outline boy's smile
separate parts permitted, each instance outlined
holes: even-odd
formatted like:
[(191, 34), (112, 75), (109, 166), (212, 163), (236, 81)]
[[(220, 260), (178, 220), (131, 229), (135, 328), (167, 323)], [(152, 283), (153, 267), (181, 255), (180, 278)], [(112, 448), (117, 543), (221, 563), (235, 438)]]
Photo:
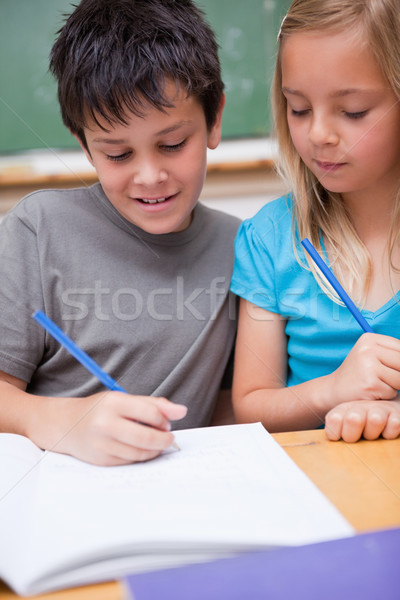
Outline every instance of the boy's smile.
[(108, 199), (123, 217), (149, 233), (164, 234), (184, 230), (189, 226), (193, 210), (199, 198), (206, 174), (207, 147), (213, 149), (218, 145), (221, 136), (222, 102), (215, 125), (208, 132), (203, 108), (195, 97), (189, 96), (171, 80), (166, 83), (167, 96), (173, 106), (163, 112), (149, 105), (145, 107), (143, 118), (130, 113), (126, 115), (126, 124), (116, 123), (111, 125), (99, 116), (98, 120), (104, 129), (92, 121), (84, 131), (89, 152), (83, 148), (89, 160), (96, 169), (99, 180)]

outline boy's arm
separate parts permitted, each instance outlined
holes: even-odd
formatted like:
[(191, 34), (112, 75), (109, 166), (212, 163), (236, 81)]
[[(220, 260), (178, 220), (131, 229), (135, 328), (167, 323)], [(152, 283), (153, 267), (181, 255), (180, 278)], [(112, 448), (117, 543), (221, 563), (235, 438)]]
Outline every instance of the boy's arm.
[(71, 455), (94, 464), (115, 465), (147, 460), (155, 457), (173, 444), (174, 438), (170, 430), (170, 420), (178, 420), (186, 415), (186, 407), (174, 404), (163, 398), (136, 396), (119, 392), (103, 392), (84, 398), (47, 397), (33, 395), (26, 392), (26, 382), (0, 371), (0, 431), (24, 435), (30, 439), (40, 448)]

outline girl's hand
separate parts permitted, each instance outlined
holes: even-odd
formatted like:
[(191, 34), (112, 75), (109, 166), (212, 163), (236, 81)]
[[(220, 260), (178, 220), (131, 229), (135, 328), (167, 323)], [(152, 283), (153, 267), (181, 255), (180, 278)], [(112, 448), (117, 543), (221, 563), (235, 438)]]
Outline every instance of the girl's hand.
[(344, 403), (337, 406), (326, 415), (325, 424), (325, 429), (328, 439), (335, 441), (342, 439), (347, 442), (356, 442), (362, 437), (369, 440), (374, 440), (382, 435), (386, 439), (396, 439), (400, 434), (400, 399), (390, 401), (359, 401)]
[(154, 458), (173, 444), (174, 437), (170, 430), (170, 420), (179, 420), (187, 414), (186, 406), (175, 404), (163, 398), (135, 396), (118, 392), (107, 391), (85, 398), (57, 399), (62, 404), (63, 419), (58, 422), (58, 439), (51, 450), (68, 454), (90, 463), (100, 465), (118, 465), (147, 460)]
[(395, 398), (400, 388), (400, 340), (384, 335), (365, 333), (359, 339), (339, 368), (329, 376), (329, 400), (327, 404), (329, 409), (338, 404), (345, 402), (372, 400), (390, 400)]

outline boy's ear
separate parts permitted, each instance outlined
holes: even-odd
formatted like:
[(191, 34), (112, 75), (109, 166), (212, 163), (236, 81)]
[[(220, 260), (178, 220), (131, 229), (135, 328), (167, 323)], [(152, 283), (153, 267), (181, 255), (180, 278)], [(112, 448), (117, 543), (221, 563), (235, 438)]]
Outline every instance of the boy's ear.
[(80, 138), (77, 134), (71, 132), (78, 142), (81, 148), (85, 154), (89, 162), (94, 166), (92, 158), (88, 150)]
[(220, 105), (218, 109), (215, 121), (208, 135), (208, 140), (207, 145), (209, 149), (214, 149), (217, 147), (221, 140), (222, 116), (225, 104), (226, 99), (225, 94), (222, 94)]

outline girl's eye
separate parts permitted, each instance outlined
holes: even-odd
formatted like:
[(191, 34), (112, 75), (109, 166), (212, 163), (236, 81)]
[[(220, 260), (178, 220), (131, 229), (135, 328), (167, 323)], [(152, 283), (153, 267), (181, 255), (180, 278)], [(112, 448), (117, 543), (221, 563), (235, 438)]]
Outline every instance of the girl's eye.
[(351, 119), (359, 119), (365, 116), (368, 112), (368, 110), (363, 110), (365, 111), (351, 112), (345, 112), (346, 116)]
[(175, 152), (181, 149), (185, 146), (186, 142), (186, 140), (183, 140), (183, 141), (177, 144), (171, 145), (161, 145), (160, 148), (168, 152)]
[(119, 155), (106, 155), (107, 159), (114, 162), (118, 162), (122, 161), (126, 159), (130, 156), (131, 152), (129, 152), (129, 151)]
[(301, 117), (306, 115), (309, 111), (309, 109), (299, 110), (291, 109), (291, 115), (295, 117)]

